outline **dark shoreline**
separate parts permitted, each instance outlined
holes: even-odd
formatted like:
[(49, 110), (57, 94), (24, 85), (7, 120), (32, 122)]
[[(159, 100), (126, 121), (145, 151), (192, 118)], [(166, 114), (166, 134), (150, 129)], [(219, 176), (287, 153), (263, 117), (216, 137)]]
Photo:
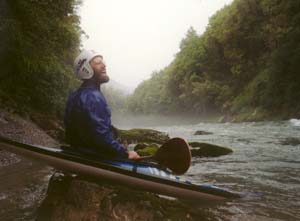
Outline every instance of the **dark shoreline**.
[[(1, 181), (0, 190), (1, 194), (0, 207), (0, 220), (35, 220), (37, 209), (45, 197), (50, 177), (53, 172), (53, 169), (39, 162), (36, 162), (0, 149), (0, 173)], [(0, 110), (0, 135), (23, 142), (34, 144), (49, 146), (54, 146), (59, 143), (53, 139), (34, 123), (17, 115), (5, 110)]]

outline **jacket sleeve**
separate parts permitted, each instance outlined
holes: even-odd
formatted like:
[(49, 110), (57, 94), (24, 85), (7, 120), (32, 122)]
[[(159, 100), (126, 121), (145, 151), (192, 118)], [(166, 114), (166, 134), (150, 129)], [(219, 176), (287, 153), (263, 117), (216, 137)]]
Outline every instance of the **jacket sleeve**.
[(93, 94), (88, 94), (85, 101), (86, 112), (85, 110), (88, 120), (89, 125), (90, 123), (91, 132), (90, 130), (92, 142), (104, 152), (111, 155), (124, 158), (127, 158), (128, 156), (127, 150), (123, 146), (123, 145), (118, 142), (114, 139), (111, 131), (110, 118), (110, 112), (105, 101)]

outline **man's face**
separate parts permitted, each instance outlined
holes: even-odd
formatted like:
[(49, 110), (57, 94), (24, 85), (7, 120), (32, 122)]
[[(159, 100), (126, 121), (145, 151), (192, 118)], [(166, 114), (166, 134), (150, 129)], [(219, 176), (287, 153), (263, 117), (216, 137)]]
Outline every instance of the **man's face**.
[(96, 81), (100, 83), (104, 83), (109, 81), (109, 78), (106, 72), (106, 66), (103, 60), (103, 57), (98, 56), (96, 57), (90, 61), (90, 64), (94, 71), (94, 75), (93, 77)]

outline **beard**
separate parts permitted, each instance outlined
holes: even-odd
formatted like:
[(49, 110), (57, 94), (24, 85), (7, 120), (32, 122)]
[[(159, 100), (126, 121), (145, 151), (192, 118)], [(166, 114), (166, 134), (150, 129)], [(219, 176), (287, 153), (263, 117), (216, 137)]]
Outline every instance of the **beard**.
[(99, 82), (102, 83), (106, 83), (110, 80), (108, 75), (104, 74), (106, 75), (101, 75), (99, 79)]
[(94, 81), (95, 81), (100, 84), (105, 83), (107, 83), (108, 82), (110, 78), (109, 77), (106, 73), (106, 71), (101, 71), (103, 72), (95, 72), (93, 77)]

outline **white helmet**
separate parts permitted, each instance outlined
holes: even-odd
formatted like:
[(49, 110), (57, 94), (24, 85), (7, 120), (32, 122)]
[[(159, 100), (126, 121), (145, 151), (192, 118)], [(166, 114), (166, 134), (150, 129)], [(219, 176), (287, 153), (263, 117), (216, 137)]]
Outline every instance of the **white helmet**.
[(94, 72), (91, 66), (90, 67), (90, 62), (94, 57), (101, 56), (102, 58), (102, 55), (93, 50), (82, 50), (80, 54), (77, 57), (74, 62), (74, 71), (76, 75), (79, 79), (89, 79), (93, 77)]

